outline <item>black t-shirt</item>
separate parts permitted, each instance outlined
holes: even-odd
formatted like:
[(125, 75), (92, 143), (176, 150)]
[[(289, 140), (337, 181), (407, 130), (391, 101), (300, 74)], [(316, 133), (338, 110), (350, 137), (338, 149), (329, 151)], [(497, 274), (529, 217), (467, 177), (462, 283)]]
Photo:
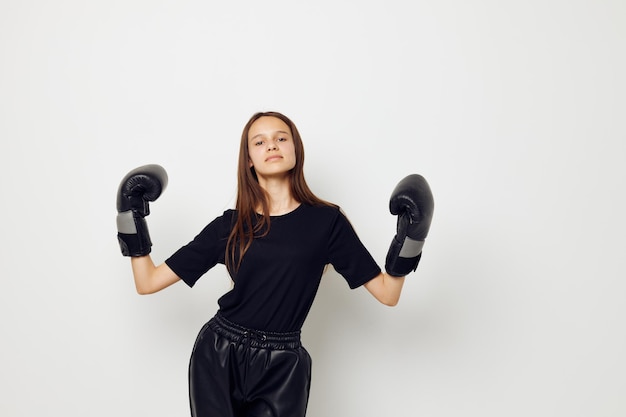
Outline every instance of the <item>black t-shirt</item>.
[[(315, 298), (325, 266), (330, 263), (346, 280), (350, 288), (357, 288), (378, 275), (382, 271), (360, 240), (348, 220), (338, 208), (327, 206), (313, 206), (302, 204), (293, 211), (281, 216), (271, 216), (269, 233), (262, 237), (255, 238), (244, 256), (239, 269), (232, 277), (234, 282), (233, 289), (221, 297), (218, 302), (221, 314), (229, 320), (249, 328), (268, 331), (283, 332), (300, 330)], [(227, 210), (207, 226), (188, 244), (177, 251), (164, 262), (185, 282), (191, 287), (205, 273), (218, 263), (225, 264), (226, 243), (237, 213), (233, 210)]]

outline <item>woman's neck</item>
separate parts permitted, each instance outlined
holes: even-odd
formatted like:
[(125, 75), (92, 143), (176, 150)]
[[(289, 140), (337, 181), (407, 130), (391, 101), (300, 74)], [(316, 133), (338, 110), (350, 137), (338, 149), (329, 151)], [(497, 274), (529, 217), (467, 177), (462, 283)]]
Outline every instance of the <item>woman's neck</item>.
[[(291, 187), (288, 179), (264, 179), (259, 181), (262, 188), (266, 191), (268, 196), (269, 214), (273, 216), (286, 214), (292, 211), (299, 206), (300, 203), (294, 198), (291, 192)], [(263, 210), (257, 210), (260, 212)]]

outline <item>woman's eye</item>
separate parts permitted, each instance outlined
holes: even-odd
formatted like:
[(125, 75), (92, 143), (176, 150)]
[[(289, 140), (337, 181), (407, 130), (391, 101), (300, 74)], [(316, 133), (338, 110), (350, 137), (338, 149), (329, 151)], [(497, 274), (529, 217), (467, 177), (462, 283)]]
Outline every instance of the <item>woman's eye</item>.
[(287, 138), (281, 137), (277, 140), (280, 142), (284, 142), (287, 141)]
[(263, 142), (261, 139), (260, 141), (256, 141), (254, 144), (255, 146), (259, 146), (263, 144)]

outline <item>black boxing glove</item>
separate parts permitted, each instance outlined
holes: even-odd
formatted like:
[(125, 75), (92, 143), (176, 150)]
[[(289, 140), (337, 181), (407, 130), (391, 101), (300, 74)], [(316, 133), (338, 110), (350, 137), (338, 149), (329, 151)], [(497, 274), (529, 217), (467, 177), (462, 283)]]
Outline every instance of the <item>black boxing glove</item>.
[(392, 192), (389, 205), (391, 214), (398, 216), (397, 223), (397, 232), (392, 241), (386, 259), (385, 269), (390, 276), (401, 277), (415, 270), (421, 258), (422, 249), (430, 227), (434, 209), (433, 195), (427, 182), (423, 177), (417, 174), (412, 174), (400, 181)]
[(123, 256), (135, 257), (144, 256), (150, 253), (152, 244), (150, 238), (145, 216), (149, 215), (149, 202), (155, 201), (167, 186), (168, 178), (166, 171), (159, 165), (152, 164), (139, 167), (129, 172), (120, 183), (117, 196), (117, 221), (118, 239)]

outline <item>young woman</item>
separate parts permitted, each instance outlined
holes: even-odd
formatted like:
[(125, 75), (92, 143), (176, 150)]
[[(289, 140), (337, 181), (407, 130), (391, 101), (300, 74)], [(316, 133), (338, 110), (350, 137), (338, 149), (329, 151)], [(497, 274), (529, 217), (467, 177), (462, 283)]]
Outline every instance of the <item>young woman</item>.
[(235, 210), (227, 210), (208, 225), (188, 244), (156, 267), (150, 256), (151, 243), (144, 217), (149, 214), (148, 201), (155, 201), (167, 184), (167, 175), (159, 165), (149, 165), (132, 170), (122, 181), (118, 194), (118, 237), (123, 255), (130, 256), (137, 291), (142, 295), (157, 292), (181, 280), (191, 287), (205, 273), (218, 263), (225, 264), (234, 282), (233, 288), (219, 299), (219, 311), (200, 331), (192, 352), (189, 369), (191, 414), (195, 417), (216, 416), (224, 417), (253, 416), (296, 417), (305, 415), (309, 395), (311, 364), (310, 356), (301, 344), (300, 331), (313, 301), (326, 265), (330, 264), (346, 279), (351, 289), (363, 286), (381, 303), (392, 306), (398, 302), (406, 275), (417, 267), (433, 213), (433, 198), (426, 181), (420, 175), (411, 175), (402, 180), (393, 192), (390, 204), (391, 213), (398, 215), (398, 229), (388, 253), (383, 273), (338, 207), (315, 196), (306, 184), (303, 173), (304, 151), (298, 130), (289, 118), (277, 112), (256, 113), (248, 122), (242, 132), (238, 170), (238, 192)]

